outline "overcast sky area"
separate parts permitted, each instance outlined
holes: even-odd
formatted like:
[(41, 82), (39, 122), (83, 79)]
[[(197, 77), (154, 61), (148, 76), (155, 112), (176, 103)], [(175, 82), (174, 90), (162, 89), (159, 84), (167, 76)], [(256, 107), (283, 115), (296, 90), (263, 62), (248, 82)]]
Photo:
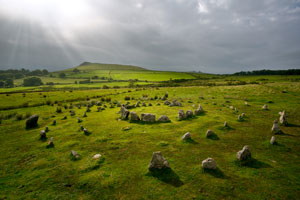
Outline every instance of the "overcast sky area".
[(73, 67), (85, 61), (93, 62), (127, 64), (145, 67), (149, 69), (179, 71), (199, 71), (211, 73), (228, 73), (261, 69), (281, 69), (300, 68), (300, 0), (100, 0), (0, 0), (0, 69), (17, 68), (26, 68), (30, 69), (45, 68), (51, 71)]

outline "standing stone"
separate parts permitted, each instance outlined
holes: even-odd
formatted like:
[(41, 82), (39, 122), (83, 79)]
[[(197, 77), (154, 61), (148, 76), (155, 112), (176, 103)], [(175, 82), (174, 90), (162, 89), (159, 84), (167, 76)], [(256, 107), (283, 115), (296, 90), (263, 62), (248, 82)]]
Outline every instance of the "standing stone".
[(56, 125), (56, 120), (53, 120), (52, 125)]
[(266, 104), (261, 108), (264, 110), (268, 110), (268, 105)]
[(77, 119), (78, 123), (81, 123), (83, 121), (78, 117)]
[(45, 132), (48, 132), (49, 130), (48, 126), (45, 127)]
[(40, 139), (42, 140), (47, 138), (46, 135), (46, 131), (45, 130), (41, 130), (40, 133)]
[(52, 136), (48, 142), (48, 143), (47, 147), (50, 148), (48, 147), (53, 147), (54, 145), (53, 141), (53, 137)]
[(71, 155), (72, 159), (78, 159), (79, 157), (78, 153), (76, 151), (72, 150), (71, 151)]
[(148, 168), (150, 171), (156, 169), (161, 169), (170, 168), (168, 161), (163, 157), (160, 151), (156, 152), (153, 152), (152, 158), (148, 167)]
[(135, 106), (136, 107), (140, 107), (140, 102), (137, 102)]
[(283, 112), (279, 112), (280, 116), (280, 119), (279, 120), (281, 124), (286, 126), (288, 123), (286, 117), (286, 113), (284, 110)]
[(144, 101), (142, 104), (143, 107), (146, 107), (146, 103)]
[(179, 110), (178, 114), (178, 118), (179, 120), (183, 120), (186, 119), (186, 115), (183, 110)]
[(121, 119), (125, 120), (129, 118), (128, 117), (130, 113), (122, 104), (120, 111), (121, 115)]
[(181, 139), (184, 140), (186, 140), (191, 139), (191, 135), (190, 132), (188, 132), (184, 134)]
[(164, 104), (165, 105), (169, 105), (172, 104), (168, 101), (165, 101)]
[(241, 121), (242, 119), (241, 115), (238, 115), (238, 121)]
[(275, 136), (272, 136), (270, 142), (270, 144), (274, 145), (276, 143), (276, 139)]
[(212, 130), (208, 129), (206, 133), (206, 137), (208, 138), (214, 135), (214, 132)]
[(85, 128), (83, 128), (83, 131), (85, 135), (88, 135), (89, 133), (89, 131)]
[(80, 130), (83, 131), (84, 129), (83, 125), (80, 125)]
[(202, 161), (202, 168), (205, 169), (210, 169), (215, 170), (217, 169), (217, 165), (214, 159), (210, 158), (208, 158)]
[(200, 114), (204, 111), (201, 105), (199, 104), (198, 108), (195, 110), (195, 115), (199, 115)]
[(141, 116), (141, 120), (144, 122), (153, 122), (151, 123), (155, 122), (155, 115), (154, 114), (146, 113), (142, 113)]
[(191, 110), (187, 110), (186, 113), (186, 118), (190, 118), (193, 117), (193, 111)]
[(26, 129), (37, 127), (38, 124), (37, 124), (39, 117), (38, 115), (33, 115), (27, 119), (26, 122)]
[(87, 115), (85, 111), (83, 117), (87, 117)]
[(242, 150), (238, 151), (236, 156), (239, 161), (246, 161), (250, 159), (251, 159), (251, 152), (248, 146), (246, 146), (248, 145), (244, 146)]
[(272, 128), (272, 132), (275, 134), (280, 134), (281, 132), (280, 128), (278, 124), (278, 121), (276, 120), (274, 120)]
[(101, 111), (101, 107), (97, 107), (97, 112), (100, 112)]
[(163, 115), (159, 117), (157, 121), (160, 122), (170, 122), (171, 120), (167, 117), (169, 116)]
[(74, 116), (75, 115), (75, 111), (71, 110), (70, 113), (71, 116)]
[(130, 112), (130, 120), (133, 121), (140, 121), (140, 119), (137, 113), (135, 112)]
[(228, 127), (228, 124), (226, 120), (224, 123), (224, 127)]
[(66, 120), (67, 118), (67, 116), (65, 116), (64, 115), (63, 120)]
[(87, 105), (86, 112), (91, 112), (90, 107), (89, 109), (89, 105), (88, 107)]

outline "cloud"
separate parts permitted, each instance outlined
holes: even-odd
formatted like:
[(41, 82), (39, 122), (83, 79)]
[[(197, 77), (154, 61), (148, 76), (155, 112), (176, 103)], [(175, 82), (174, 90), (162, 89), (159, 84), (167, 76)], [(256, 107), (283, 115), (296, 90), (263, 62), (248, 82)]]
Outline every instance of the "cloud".
[(70, 67), (85, 61), (130, 64), (143, 66), (151, 69), (189, 71), (194, 70), (215, 73), (227, 73), (244, 70), (250, 70), (264, 68), (278, 69), (293, 68), (299, 68), (300, 61), (299, 57), (300, 47), (300, 2), (296, 0), (279, 1), (273, 0), (164, 0), (105, 0), (101, 1), (91, 0), (68, 0), (64, 1), (54, 0), (24, 0), (22, 5), (17, 4), (18, 0), (2, 0), (0, 10), (0, 67), (47, 67), (51, 70)]

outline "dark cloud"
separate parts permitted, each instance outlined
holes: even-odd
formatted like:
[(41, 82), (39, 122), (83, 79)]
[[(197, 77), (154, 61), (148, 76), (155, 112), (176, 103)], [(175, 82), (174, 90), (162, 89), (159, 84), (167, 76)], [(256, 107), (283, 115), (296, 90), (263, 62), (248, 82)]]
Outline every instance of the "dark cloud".
[(25, 0), (22, 9), (14, 12), (16, 0), (2, 0), (0, 10), (0, 66), (8, 68), (25, 67), (46, 67), (51, 70), (70, 67), (85, 61), (96, 62), (130, 64), (144, 66), (151, 69), (189, 71), (194, 70), (215, 73), (227, 73), (244, 70), (249, 70), (265, 68), (278, 69), (299, 68), (300, 62), (300, 0), (294, 0), (279, 1), (275, 0), (164, 0), (109, 0), (105, 1), (87, 0), (65, 0), (63, 5), (60, 0), (44, 0), (49, 3), (45, 7), (40, 3), (36, 5), (36, 0)]

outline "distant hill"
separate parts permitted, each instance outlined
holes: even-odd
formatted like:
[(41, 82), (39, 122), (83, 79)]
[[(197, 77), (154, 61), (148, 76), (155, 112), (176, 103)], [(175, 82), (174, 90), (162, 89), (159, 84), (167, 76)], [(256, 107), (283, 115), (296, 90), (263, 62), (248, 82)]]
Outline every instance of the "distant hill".
[(123, 81), (127, 80), (152, 81), (166, 81), (178, 79), (194, 79), (196, 78), (192, 73), (184, 72), (156, 71), (146, 69), (141, 67), (129, 65), (114, 64), (94, 63), (88, 62), (84, 62), (78, 66), (68, 69), (60, 71), (54, 72), (51, 74), (55, 77), (59, 77), (59, 73), (65, 73), (65, 78), (70, 78), (91, 79), (96, 80)]
[(148, 70), (146, 69), (141, 67), (129, 65), (111, 64), (95, 63), (85, 62), (76, 67), (65, 70), (63, 71), (72, 71), (75, 69), (77, 69), (81, 71), (85, 71), (100, 70), (137, 70), (139, 71), (144, 70)]

